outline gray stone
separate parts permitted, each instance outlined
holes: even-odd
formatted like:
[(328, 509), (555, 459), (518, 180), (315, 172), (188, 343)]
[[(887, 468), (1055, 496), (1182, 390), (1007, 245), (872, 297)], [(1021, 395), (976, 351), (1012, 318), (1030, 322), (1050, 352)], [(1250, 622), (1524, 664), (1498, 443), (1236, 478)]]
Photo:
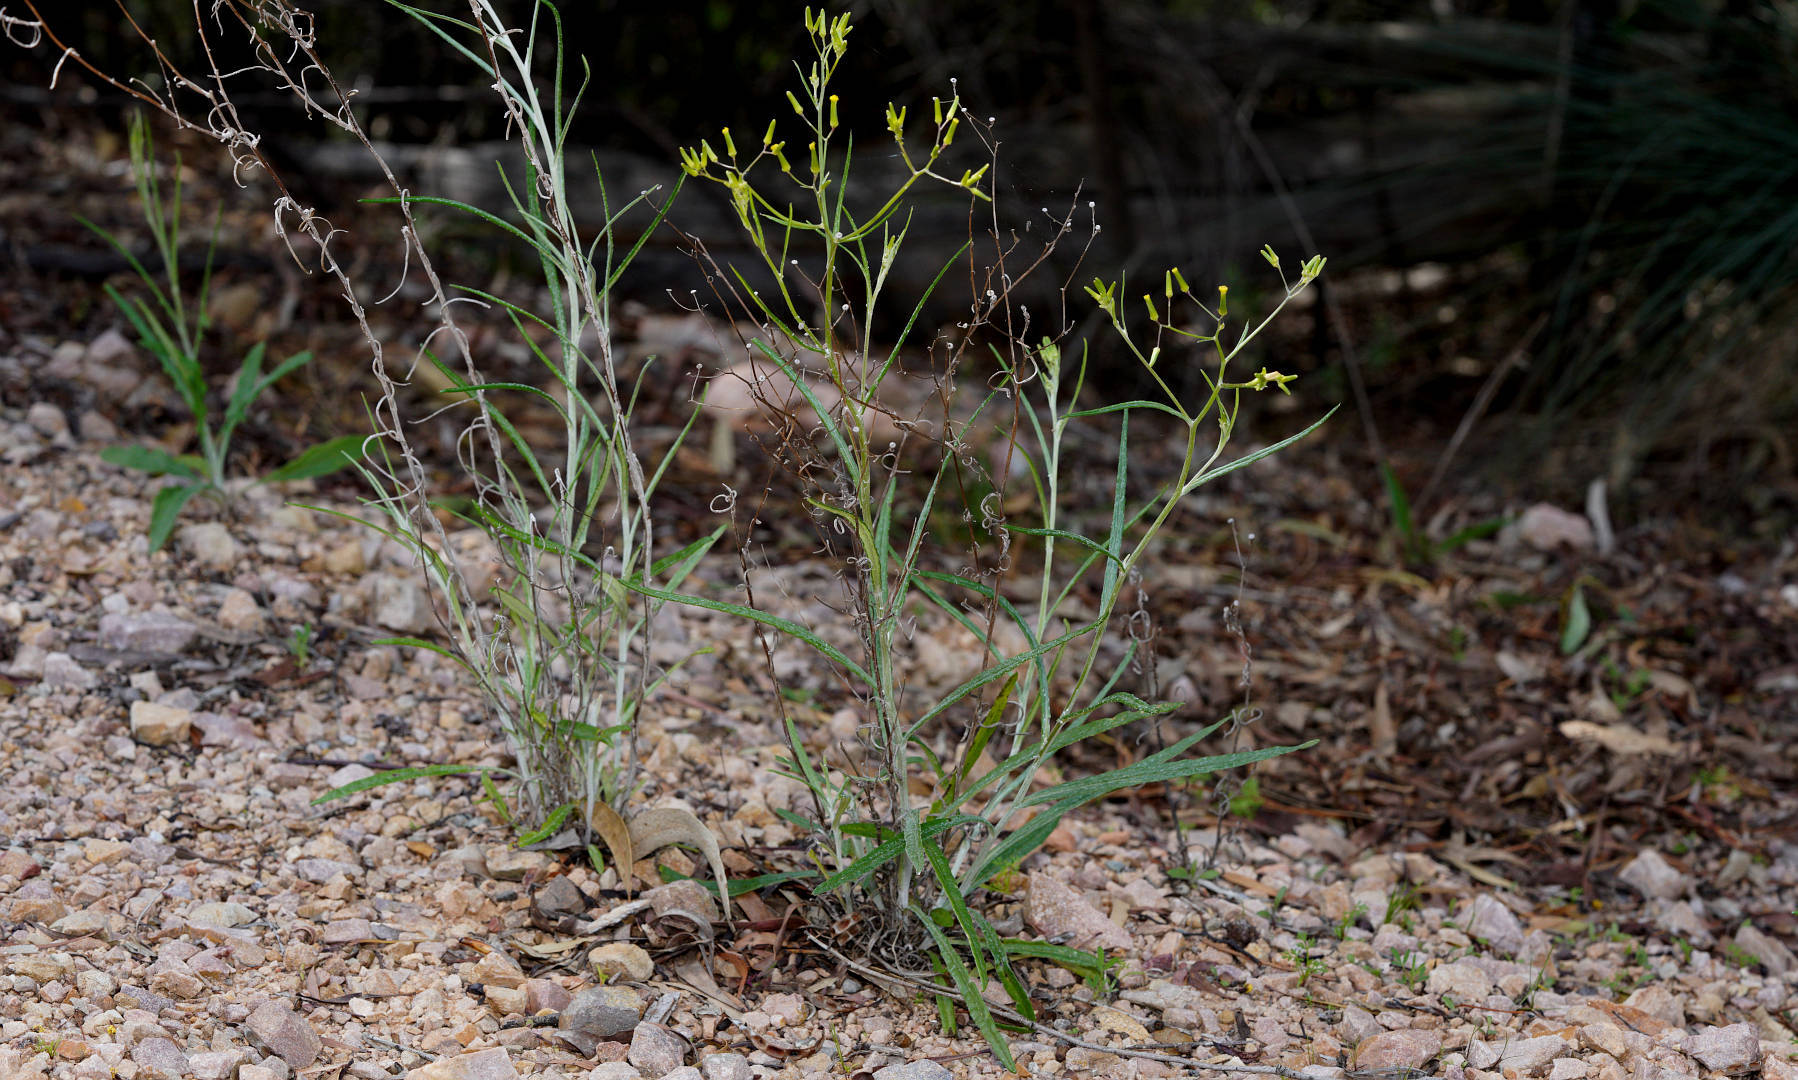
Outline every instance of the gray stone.
[(244, 633), (262, 633), (266, 627), (266, 619), (254, 596), (246, 590), (239, 588), (231, 588), (226, 593), (218, 608), (215, 617), (219, 625), (227, 630)]
[(245, 1023), (254, 1042), (295, 1069), (303, 1069), (314, 1063), (322, 1049), (321, 1040), (305, 1019), (297, 1014), (284, 1002), (272, 1000), (263, 1004), (250, 1014)]
[(38, 401), (29, 406), (26, 415), (26, 423), (39, 433), (59, 444), (66, 444), (69, 440), (69, 428), (66, 416), (58, 406), (50, 402)]
[(240, 557), (240, 546), (223, 524), (215, 522), (202, 522), (183, 526), (178, 534), (181, 547), (192, 557), (209, 568), (218, 571), (227, 571), (235, 567)]
[(190, 1063), (187, 1057), (171, 1039), (164, 1037), (149, 1037), (138, 1042), (131, 1050), (132, 1061), (139, 1067), (138, 1075), (146, 1080), (181, 1080), (189, 1071)]
[(700, 1069), (705, 1080), (752, 1080), (753, 1075), (747, 1058), (740, 1054), (732, 1053), (716, 1053), (704, 1056), (701, 1061)]
[(704, 1080), (700, 1070), (692, 1066), (680, 1066), (663, 1075), (662, 1080)]
[(414, 633), (427, 632), (437, 626), (428, 594), (421, 585), (410, 577), (379, 573), (365, 586), (372, 590), (373, 621), (380, 626), (393, 630)]
[(641, 1074), (635, 1067), (624, 1061), (611, 1061), (599, 1064), (587, 1073), (587, 1080), (640, 1080)]
[(1549, 1080), (1583, 1080), (1589, 1074), (1589, 1067), (1586, 1062), (1578, 1058), (1556, 1058), (1552, 1064), (1549, 1075)]
[(650, 1080), (658, 1080), (681, 1066), (688, 1049), (687, 1041), (675, 1031), (661, 1024), (639, 1023), (634, 1029), (627, 1057), (628, 1061)]
[(632, 1031), (639, 1023), (643, 1010), (642, 1000), (635, 992), (625, 987), (601, 986), (579, 991), (561, 1011), (558, 1027), (564, 1030), (581, 1033), (596, 1039), (606, 1039)]
[(133, 366), (136, 359), (136, 346), (118, 329), (114, 327), (104, 331), (86, 346), (83, 358), (84, 364), (89, 367), (96, 364)]
[(887, 1066), (877, 1070), (873, 1074), (876, 1080), (952, 1080), (953, 1075), (947, 1068), (936, 1062), (925, 1058), (915, 1061)]
[(1672, 866), (1656, 851), (1645, 849), (1618, 874), (1620, 880), (1646, 897), (1672, 900), (1686, 895), (1692, 887), (1692, 880)]
[(209, 925), (230, 928), (241, 926), (254, 921), (257, 917), (256, 912), (247, 906), (237, 902), (204, 902), (193, 906), (188, 912), (187, 918), (190, 923)]
[(162, 747), (182, 745), (187, 739), (191, 728), (192, 713), (187, 709), (144, 701), (132, 702), (129, 721), (132, 738), (143, 745)]
[(80, 690), (91, 689), (98, 684), (98, 677), (75, 661), (65, 652), (50, 652), (45, 655), (41, 670), (41, 680), (45, 687), (55, 689), (71, 689)]
[(1422, 1029), (1402, 1029), (1381, 1032), (1363, 1040), (1354, 1048), (1354, 1066), (1355, 1070), (1383, 1070), (1420, 1069), (1441, 1051), (1443, 1040), (1441, 1031)]
[(708, 923), (717, 921), (720, 917), (717, 903), (712, 894), (696, 881), (691, 879), (682, 879), (648, 889), (643, 894), (643, 899), (649, 900), (657, 917), (665, 917), (671, 914), (681, 913), (696, 917)]
[(1384, 1030), (1371, 1013), (1351, 1003), (1345, 1006), (1339, 1028), (1340, 1038), (1343, 1044), (1352, 1048), (1359, 1045), (1362, 1041), (1380, 1033)]
[(1501, 1046), (1497, 1066), (1498, 1071), (1518, 1070), (1521, 1074), (1546, 1067), (1555, 1059), (1565, 1055), (1574, 1049), (1574, 1045), (1561, 1036), (1552, 1034), (1533, 1038), (1519, 1039), (1513, 1038)]
[(553, 878), (533, 893), (531, 902), (533, 911), (539, 916), (547, 920), (554, 921), (564, 917), (581, 915), (588, 906), (586, 895), (566, 875)]
[(505, 1047), (497, 1047), (438, 1060), (408, 1071), (405, 1080), (516, 1080), (518, 1074)]
[(1492, 948), (1504, 955), (1513, 955), (1521, 949), (1524, 941), (1524, 930), (1516, 915), (1491, 894), (1482, 893), (1474, 898), (1464, 930), (1470, 937), (1488, 942)]
[(1723, 1027), (1707, 1028), (1689, 1037), (1685, 1045), (1686, 1052), (1710, 1070), (1730, 1074), (1748, 1072), (1761, 1064), (1761, 1050), (1759, 1033), (1753, 1023), (1743, 1022)]
[(1480, 1003), (1494, 991), (1494, 980), (1483, 968), (1466, 958), (1450, 964), (1442, 965), (1430, 971), (1427, 985), (1429, 993), (1439, 996), (1451, 996), (1457, 1003)]
[(190, 646), (198, 632), (195, 626), (171, 614), (160, 612), (108, 613), (100, 617), (99, 638), (102, 647), (119, 651), (136, 651), (163, 654), (181, 654)]
[(201, 732), (201, 745), (206, 746), (217, 746), (231, 749), (252, 750), (268, 744), (253, 723), (235, 716), (202, 711), (192, 713), (192, 725)]
[(1028, 880), (1023, 912), (1026, 922), (1045, 938), (1058, 940), (1078, 949), (1106, 948), (1128, 949), (1132, 944), (1130, 935), (1088, 902), (1075, 890), (1065, 883), (1042, 873), (1032, 873)]
[(295, 872), (301, 879), (316, 884), (322, 884), (339, 874), (352, 878), (361, 874), (362, 868), (358, 865), (331, 859), (319, 858), (304, 858), (295, 861), (292, 865)]
[(1764, 933), (1751, 924), (1743, 924), (1734, 935), (1734, 945), (1745, 953), (1758, 959), (1772, 975), (1783, 976), (1791, 972), (1798, 963), (1793, 954), (1782, 942)]

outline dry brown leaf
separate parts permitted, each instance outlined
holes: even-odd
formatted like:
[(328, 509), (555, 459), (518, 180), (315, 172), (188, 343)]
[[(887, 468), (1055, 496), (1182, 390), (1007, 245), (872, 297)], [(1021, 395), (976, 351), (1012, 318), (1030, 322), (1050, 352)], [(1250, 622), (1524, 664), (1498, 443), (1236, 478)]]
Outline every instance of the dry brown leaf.
[(636, 856), (631, 828), (611, 806), (604, 802), (596, 802), (590, 814), (589, 823), (594, 832), (598, 833), (608, 849), (628, 897), (634, 886), (633, 868)]
[(1622, 724), (1602, 724), (1584, 720), (1570, 720), (1560, 723), (1559, 729), (1563, 735), (1573, 740), (1595, 742), (1614, 753), (1622, 755), (1649, 754), (1676, 757), (1680, 752), (1679, 746), (1665, 737), (1649, 735)]
[(677, 807), (665, 807), (641, 811), (632, 818), (629, 827), (628, 844), (638, 858), (675, 843), (688, 843), (704, 854), (714, 874), (724, 915), (728, 919), (731, 909), (727, 878), (716, 839), (710, 830), (690, 811)]
[(1397, 739), (1397, 729), (1392, 717), (1387, 686), (1383, 679), (1376, 687), (1373, 707), (1369, 717), (1370, 737), (1374, 754), (1381, 759), (1390, 757), (1396, 749)]

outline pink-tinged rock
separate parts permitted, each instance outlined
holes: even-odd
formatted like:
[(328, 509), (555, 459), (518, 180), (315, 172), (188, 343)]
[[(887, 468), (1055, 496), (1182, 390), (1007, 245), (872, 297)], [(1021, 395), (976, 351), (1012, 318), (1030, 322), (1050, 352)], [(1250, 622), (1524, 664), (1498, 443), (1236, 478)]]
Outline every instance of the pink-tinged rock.
[(321, 1040), (305, 1019), (297, 1014), (284, 1002), (271, 1000), (258, 1007), (246, 1020), (246, 1026), (255, 1042), (296, 1069), (303, 1069), (314, 1063), (322, 1049)]
[(370, 920), (362, 918), (350, 918), (327, 923), (320, 933), (319, 941), (323, 944), (344, 944), (373, 938), (373, 927)]
[(132, 737), (140, 744), (163, 747), (179, 745), (187, 741), (193, 716), (189, 710), (140, 700), (132, 703), (129, 722)]
[(468, 980), (487, 986), (495, 986), (511, 989), (521, 988), (527, 979), (517, 962), (502, 952), (495, 951), (485, 954), (473, 967)]
[(10, 876), (22, 881), (35, 876), (41, 872), (41, 868), (27, 852), (17, 849), (9, 849), (0, 853), (0, 876)]
[(237, 1075), (245, 1054), (240, 1048), (220, 1051), (209, 1051), (192, 1055), (189, 1060), (190, 1073), (194, 1080), (230, 1080)]
[(1421, 1029), (1402, 1029), (1382, 1032), (1363, 1039), (1354, 1049), (1354, 1066), (1355, 1070), (1381, 1070), (1420, 1069), (1441, 1051), (1443, 1038), (1440, 1031)]
[[(1683, 1028), (1687, 1022), (1685, 1010), (1677, 998), (1664, 986), (1650, 985), (1638, 989), (1625, 998), (1623, 1005), (1646, 1013), (1662, 1021), (1671, 1028)], [(1648, 1032), (1653, 1035), (1658, 1033)]]
[(1685, 1042), (1685, 1052), (1710, 1070), (1730, 1074), (1747, 1072), (1759, 1066), (1762, 1059), (1759, 1033), (1753, 1023), (1744, 1022), (1723, 1027), (1709, 1027), (1691, 1036)]
[(492, 1048), (441, 1059), (409, 1071), (405, 1080), (517, 1080), (518, 1074), (505, 1048)]
[(541, 1012), (548, 1011), (560, 1013), (572, 999), (571, 993), (560, 984), (550, 979), (537, 978), (527, 980), (523, 985), (527, 1012), (533, 1015)]
[(196, 626), (176, 616), (163, 612), (121, 613), (103, 614), (98, 628), (100, 643), (105, 648), (120, 651), (178, 654), (185, 652), (199, 632)]
[(191, 718), (193, 726), (201, 732), (201, 745), (206, 746), (217, 746), (232, 749), (254, 749), (267, 744), (255, 725), (249, 721), (233, 716), (209, 712), (195, 712)]
[(15, 922), (38, 922), (46, 924), (52, 924), (67, 916), (67, 908), (60, 900), (46, 889), (37, 889), (27, 886), (15, 894), (7, 910), (9, 920)]
[(677, 1033), (661, 1024), (639, 1023), (633, 1032), (627, 1059), (630, 1064), (652, 1080), (662, 1077), (681, 1066), (688, 1048), (686, 1040)]
[(1024, 903), (1024, 918), (1029, 925), (1045, 938), (1057, 940), (1079, 949), (1102, 948), (1128, 949), (1132, 943), (1129, 933), (1114, 923), (1067, 884), (1041, 873), (1034, 873), (1029, 876)]
[(150, 1037), (138, 1042), (131, 1050), (132, 1061), (138, 1066), (138, 1075), (146, 1080), (181, 1080), (189, 1072), (189, 1059), (172, 1040), (165, 1037)]

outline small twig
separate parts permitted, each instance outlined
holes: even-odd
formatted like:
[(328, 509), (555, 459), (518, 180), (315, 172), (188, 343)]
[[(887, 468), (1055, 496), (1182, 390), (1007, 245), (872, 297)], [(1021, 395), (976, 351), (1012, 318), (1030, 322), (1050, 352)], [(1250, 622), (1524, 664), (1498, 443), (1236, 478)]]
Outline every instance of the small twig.
[[(1113, 1047), (1085, 1040), (1023, 1016), (1015, 1011), (989, 1003), (988, 1008), (996, 1016), (1072, 1046), (1120, 1056), (1152, 1060), (1189, 1069), (1253, 1075), (1274, 1075), (1290, 1080), (1307, 1080), (1299, 1071), (1285, 1066), (1274, 1066), (1200, 1062), (1190, 1057), (1159, 1053), (1151, 1050)], [(815, 945), (830, 953), (852, 969), (877, 980), (897, 980), (934, 994), (945, 996), (965, 1004), (965, 998), (955, 989), (897, 972), (883, 972), (859, 963), (843, 954), (808, 929), (807, 933)], [(1379, 1070), (1371, 1070), (1364, 1073), (1348, 1073), (1353, 1080), (1385, 1080)], [(1406, 1080), (1444, 1080), (1444, 1078), (1420, 1076)], [(1217, 1045), (1207, 1040), (1195, 1039), (1195, 1045)]]
[(368, 1042), (404, 1053), (410, 1053), (418, 1055), (424, 1059), (434, 1061), (440, 1056), (436, 1053), (413, 1047), (391, 1040), (377, 1036), (366, 1035), (362, 1037)]

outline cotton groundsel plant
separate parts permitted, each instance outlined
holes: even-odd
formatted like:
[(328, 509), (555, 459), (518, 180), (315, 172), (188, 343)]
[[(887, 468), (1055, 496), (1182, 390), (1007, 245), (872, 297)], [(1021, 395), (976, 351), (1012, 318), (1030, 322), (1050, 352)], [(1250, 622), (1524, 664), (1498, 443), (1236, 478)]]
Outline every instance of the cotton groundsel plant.
[[(597, 221), (583, 229), (573, 205), (565, 140), (585, 79), (571, 88), (557, 10), (546, 0), (523, 4), (524, 25), (511, 24), (493, 0), (470, 0), (460, 18), (395, 2), (483, 72), (505, 114), (517, 151), (504, 174), (512, 204), (497, 211), (408, 192), (362, 127), (353, 99), (319, 53), (311, 14), (283, 0), (213, 5), (196, 23), (207, 71), (194, 78), (180, 72), (120, 4), (120, 16), (157, 56), (162, 78), (117, 80), (61, 40), (33, 0), (22, 0), (25, 16), (0, 16), (9, 38), (27, 49), (46, 43), (68, 62), (230, 151), (237, 176), (259, 171), (276, 187), (275, 227), (304, 266), (303, 249), (339, 287), (369, 347), (377, 392), (362, 470), (376, 529), (413, 556), (428, 582), (443, 640), (389, 639), (442, 653), (460, 664), (506, 735), (522, 814), (516, 819), (486, 770), (453, 764), (389, 771), (327, 794), (336, 799), (383, 783), (478, 771), (494, 806), (532, 842), (552, 837), (570, 820), (609, 847), (627, 881), (633, 856), (670, 841), (701, 847), (725, 890), (715, 841), (689, 812), (651, 811), (656, 817), (627, 821), (641, 778), (635, 742), (641, 707), (668, 674), (651, 666), (649, 643), (659, 602), (644, 588), (678, 586), (716, 538), (708, 536), (675, 551), (664, 547), (652, 500), (673, 449), (650, 461), (635, 440), (633, 412), (643, 373), (632, 382), (620, 371), (610, 332), (611, 291), (643, 242), (620, 249), (618, 223), (628, 213), (647, 215), (646, 239), (675, 195), (645, 192), (615, 205), (602, 197)], [(368, 321), (369, 295), (337, 255), (339, 230), (286, 187), (230, 97), (236, 87), (265, 76), (313, 116), (364, 146), (382, 172), (399, 219), (407, 273), (423, 278), (426, 298), (419, 311), (431, 324), (411, 365), (388, 365), (385, 342)], [(476, 219), (533, 253), (541, 271), (548, 305), (537, 311), (475, 288), (443, 283), (414, 214), (436, 207)], [(431, 474), (412, 443), (409, 382), (420, 363), (441, 371), (452, 407), (469, 415), (455, 447), (474, 494), (454, 507), (434, 495)], [(540, 365), (550, 388), (487, 379), (470, 328), (473, 310), (501, 313)], [(507, 417), (507, 407), (529, 397), (547, 402), (561, 421), (559, 452), (553, 458), (536, 448)], [(485, 535), (502, 568), (487, 591), (448, 530), (455, 516)], [(241, 29), (256, 60), (244, 69), (221, 71), (211, 36)]]
[[(909, 124), (906, 110), (889, 104), (884, 117), (902, 167), (891, 192), (871, 199), (849, 184), (851, 157), (831, 79), (849, 47), (850, 18), (806, 10), (805, 23), (815, 57), (788, 101), (798, 120), (768, 124), (758, 146), (742, 147), (728, 129), (681, 155), (688, 176), (723, 186), (760, 265), (711, 268), (752, 362), (744, 380), (773, 433), (763, 443), (799, 485), (825, 554), (833, 561), (856, 647), (832, 645), (831, 635), (756, 606), (752, 566), (744, 559), (748, 604), (644, 587), (650, 597), (726, 611), (808, 646), (831, 666), (860, 718), (860, 755), (831, 758), (788, 716), (785, 770), (811, 793), (819, 902), (839, 914), (877, 912), (867, 950), (891, 969), (938, 974), (931, 984), (948, 1021), (957, 999), (1007, 1067), (1015, 1066), (982, 988), (997, 978), (1022, 1019), (1034, 1015), (1011, 958), (1040, 956), (1084, 970), (1102, 962), (1074, 949), (1002, 938), (974, 905), (977, 893), (1008, 877), (1070, 811), (1116, 791), (1249, 765), (1298, 746), (1193, 758), (1188, 752), (1227, 720), (1194, 732), (1129, 766), (1047, 787), (1038, 783), (1067, 749), (1130, 723), (1151, 722), (1176, 708), (1119, 687), (1138, 643), (1113, 648), (1144, 560), (1181, 501), (1208, 483), (1277, 451), (1313, 430), (1226, 462), (1244, 392), (1287, 388), (1292, 376), (1266, 370), (1232, 382), (1227, 368), (1279, 309), (1228, 342), (1223, 289), (1214, 310), (1196, 299), (1177, 270), (1166, 274), (1166, 313), (1145, 296), (1155, 340), (1134, 334), (1116, 296), (1120, 285), (1098, 282), (1088, 289), (1161, 397), (1082, 408), (1086, 361), (1069, 359), (1053, 336), (1029, 346), (1017, 331), (1029, 314), (1011, 309), (1011, 294), (1030, 269), (1010, 274), (995, 218), (996, 266), (959, 339), (931, 344), (939, 395), (934, 416), (896, 416), (886, 403), (888, 383), (904, 378), (900, 341), (877, 351), (867, 333), (893, 307), (909, 333), (929, 296), (888, 297), (887, 286), (906, 234), (908, 201), (920, 184), (945, 184), (989, 205), (988, 168), (946, 169), (958, 131), (973, 126), (957, 96), (934, 101), (928, 124)], [(903, 685), (907, 628), (932, 608), (978, 641), (977, 669), (950, 690), (927, 699)], [(1115, 424), (1115, 468), (1106, 527), (1089, 536), (1062, 509), (1070, 429)], [(1183, 437), (1179, 473), (1144, 499), (1130, 496), (1130, 417), (1151, 412)], [(996, 421), (1014, 472), (1027, 476), (1038, 518), (1032, 524), (1007, 520), (1007, 493), (969, 448)], [(1186, 400), (1161, 377), (1162, 352), (1179, 341), (1211, 350), (1205, 397)], [(932, 511), (955, 503), (950, 514), (978, 524), (998, 551), (933, 552)], [(984, 330), (998, 373), (972, 408), (955, 407), (956, 373)], [(1287, 286), (1280, 306), (1312, 283), (1324, 265), (1314, 257)], [(1033, 603), (1019, 603), (1000, 585), (1006, 575), (1037, 582)], [(1175, 302), (1186, 306), (1203, 331), (1175, 322)], [(972, 242), (946, 260), (936, 283), (973, 249)], [(1096, 587), (1096, 603), (1074, 601)]]

